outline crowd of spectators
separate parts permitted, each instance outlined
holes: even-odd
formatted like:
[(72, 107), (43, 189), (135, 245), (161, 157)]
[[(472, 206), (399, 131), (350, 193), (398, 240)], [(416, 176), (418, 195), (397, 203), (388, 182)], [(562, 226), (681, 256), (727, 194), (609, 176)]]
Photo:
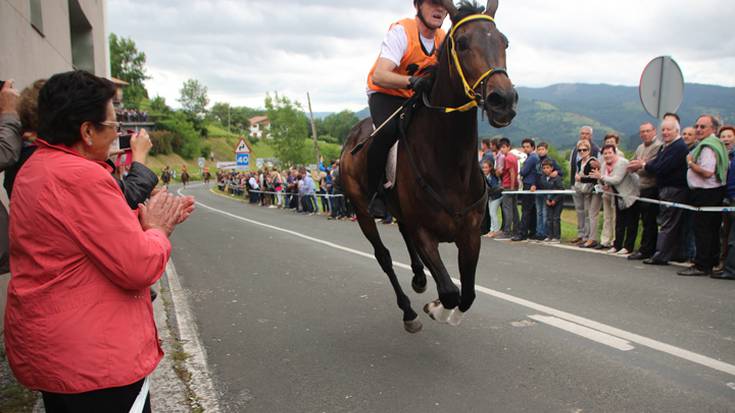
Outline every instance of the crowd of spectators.
[(326, 165), (321, 161), (317, 170), (311, 171), (304, 167), (291, 167), (282, 171), (272, 167), (266, 167), (254, 172), (248, 172), (220, 170), (217, 174), (217, 186), (222, 191), (237, 196), (247, 197), (250, 203), (265, 207), (290, 209), (300, 213), (311, 215), (320, 213), (325, 215), (330, 219), (341, 219), (350, 218), (354, 220), (354, 214), (348, 200), (343, 196), (339, 188), (335, 183), (335, 178), (339, 172), (339, 161), (334, 161)]
[(149, 117), (148, 112), (135, 109), (116, 109), (116, 115), (118, 122), (148, 122)]
[[(578, 247), (603, 250), (651, 265), (667, 265), (671, 262), (689, 263), (689, 267), (677, 274), (684, 276), (709, 276), (720, 279), (735, 279), (735, 226), (731, 225), (732, 214), (716, 208), (712, 211), (694, 210), (679, 207), (684, 204), (695, 208), (728, 206), (735, 201), (735, 127), (721, 124), (717, 117), (707, 114), (700, 115), (694, 126), (682, 129), (678, 115), (671, 113), (665, 116), (658, 129), (651, 121), (639, 125), (640, 144), (628, 160), (619, 148), (620, 138), (615, 133), (604, 136), (601, 149), (595, 142), (593, 127), (581, 127), (578, 141), (568, 158), (570, 174), (568, 181), (576, 217), (576, 235), (569, 241)], [(483, 141), (479, 157), (490, 191), (487, 237), (520, 241), (529, 239), (554, 243), (561, 242), (560, 217), (564, 199), (562, 178), (563, 172), (555, 160), (548, 158), (548, 145), (524, 138), (520, 148), (514, 149), (507, 138)], [(558, 192), (533, 194), (540, 190)], [(599, 225), (601, 210), (603, 219), (601, 231)]]
[(145, 165), (152, 143), (145, 129), (131, 137), (132, 163), (117, 177), (111, 147), (118, 137), (119, 123), (112, 103), (117, 89), (112, 82), (83, 71), (71, 71), (36, 81), (19, 95), (11, 81), (6, 81), (0, 91), (0, 169), (6, 173), (4, 184), (10, 200), (10, 216), (0, 207), (0, 270), (10, 270), (4, 328), (6, 358), (19, 383), (41, 392), (46, 412), (93, 411), (129, 411), (135, 402), (150, 413), (148, 378), (162, 358), (151, 302), (157, 296), (151, 286), (161, 277), (171, 252), (170, 234), (193, 212), (194, 200), (190, 197), (175, 197), (164, 190), (155, 190), (159, 178)]

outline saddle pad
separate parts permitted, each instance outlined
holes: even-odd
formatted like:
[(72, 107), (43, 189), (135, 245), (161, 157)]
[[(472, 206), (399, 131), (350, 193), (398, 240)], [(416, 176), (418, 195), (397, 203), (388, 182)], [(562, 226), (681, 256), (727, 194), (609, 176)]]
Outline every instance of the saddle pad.
[(385, 172), (386, 182), (384, 186), (387, 190), (393, 187), (395, 183), (397, 166), (397, 159), (398, 141), (391, 147), (388, 155)]

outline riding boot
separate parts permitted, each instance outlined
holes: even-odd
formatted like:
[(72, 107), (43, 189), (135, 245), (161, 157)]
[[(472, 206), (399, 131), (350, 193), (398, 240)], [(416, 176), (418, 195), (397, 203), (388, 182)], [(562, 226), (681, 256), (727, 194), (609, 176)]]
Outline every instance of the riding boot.
[[(368, 210), (370, 214), (373, 218), (384, 218), (386, 214), (387, 210), (385, 200), (385, 193), (380, 184), (372, 196), (368, 205)], [(380, 180), (382, 182), (382, 175)]]

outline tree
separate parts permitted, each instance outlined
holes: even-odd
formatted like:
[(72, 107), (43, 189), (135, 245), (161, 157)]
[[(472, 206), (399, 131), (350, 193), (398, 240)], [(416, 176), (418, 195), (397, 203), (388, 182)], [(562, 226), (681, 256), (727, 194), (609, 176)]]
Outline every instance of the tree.
[(313, 156), (309, 156), (310, 152), (307, 148), (308, 126), (308, 121), (299, 102), (292, 102), (286, 97), (279, 97), (277, 93), (273, 98), (268, 93), (265, 100), (267, 115), (271, 123), (270, 131), (276, 155), (281, 162), (285, 164), (303, 164), (309, 161)]
[(323, 121), (323, 127), (327, 135), (331, 136), (337, 139), (336, 143), (343, 144), (347, 138), (347, 136), (351, 130), (359, 120), (353, 111), (345, 110), (338, 113), (328, 115)]
[(119, 37), (112, 32), (109, 37), (110, 58), (111, 68), (111, 75), (116, 78), (123, 80), (129, 84), (124, 91), (126, 106), (135, 108), (139, 108), (140, 103), (143, 99), (148, 98), (148, 93), (143, 82), (149, 78), (145, 72), (146, 55), (142, 52), (138, 51), (135, 42), (129, 38)]
[(180, 92), (180, 97), (178, 100), (181, 104), (183, 109), (193, 120), (197, 119), (201, 119), (205, 116), (207, 112), (206, 108), (209, 103), (208, 94), (208, 88), (195, 79), (190, 79), (185, 81)]

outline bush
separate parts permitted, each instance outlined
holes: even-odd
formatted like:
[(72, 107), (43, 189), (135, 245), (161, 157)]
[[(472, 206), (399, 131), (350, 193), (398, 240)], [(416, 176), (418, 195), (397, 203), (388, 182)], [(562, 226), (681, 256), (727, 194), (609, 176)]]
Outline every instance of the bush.
[(169, 131), (161, 130), (163, 131), (153, 131), (149, 133), (151, 140), (153, 144), (150, 154), (155, 156), (156, 155), (169, 154), (173, 152), (173, 148), (172, 144), (175, 137), (173, 133)]

